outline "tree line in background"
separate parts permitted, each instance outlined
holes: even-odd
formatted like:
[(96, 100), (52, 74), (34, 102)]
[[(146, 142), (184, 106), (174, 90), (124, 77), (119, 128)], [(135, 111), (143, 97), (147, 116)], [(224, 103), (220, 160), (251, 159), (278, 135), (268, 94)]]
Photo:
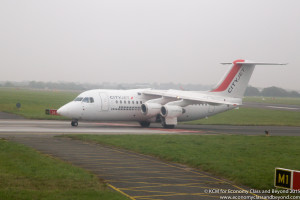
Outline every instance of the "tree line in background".
[[(0, 82), (0, 87), (15, 87), (32, 89), (61, 90), (83, 91), (91, 89), (130, 89), (143, 88), (166, 89), (172, 89), (192, 91), (202, 91), (209, 90), (213, 88), (211, 85), (189, 84), (160, 83), (143, 84), (139, 83), (131, 83), (133, 84), (127, 83), (126, 84), (110, 83), (93, 84), (85, 83), (67, 83), (63, 82), (59, 83), (51, 82), (39, 82), (35, 81), (23, 82), (10, 82)], [(296, 91), (288, 91), (284, 89), (276, 87), (271, 87), (260, 89), (250, 86), (246, 90), (245, 96), (253, 96), (276, 97), (300, 97), (300, 94)]]
[(212, 86), (208, 86), (197, 84), (185, 84), (163, 83), (122, 83), (123, 84), (115, 83), (110, 83), (106, 82), (99, 84), (82, 83), (64, 82), (56, 83), (58, 82), (43, 82), (32, 81), (28, 82), (0, 82), (0, 87), (15, 87), (26, 88), (37, 89), (60, 90), (67, 90), (82, 91), (92, 89), (131, 89), (144, 88), (167, 89), (192, 90), (207, 90), (211, 89)]
[(275, 87), (274, 86), (272, 87), (262, 88), (264, 89), (260, 90), (257, 88), (250, 86), (246, 89), (245, 97), (246, 96), (255, 96), (272, 97), (300, 97), (300, 95), (298, 92), (294, 91), (288, 91), (281, 88)]

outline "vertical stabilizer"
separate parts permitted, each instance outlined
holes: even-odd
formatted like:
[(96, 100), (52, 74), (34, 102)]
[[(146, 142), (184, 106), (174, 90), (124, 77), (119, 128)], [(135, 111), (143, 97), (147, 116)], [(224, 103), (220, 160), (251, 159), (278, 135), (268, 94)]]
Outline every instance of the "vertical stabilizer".
[[(253, 62), (245, 60), (237, 60), (232, 63), (233, 65), (222, 80), (219, 83), (216, 88), (211, 91), (217, 95), (232, 97), (237, 98), (242, 98), (244, 95), (250, 79), (255, 67), (255, 65), (284, 65), (286, 64), (278, 63), (271, 63)], [(221, 63), (224, 64), (232, 64), (230, 63)]]

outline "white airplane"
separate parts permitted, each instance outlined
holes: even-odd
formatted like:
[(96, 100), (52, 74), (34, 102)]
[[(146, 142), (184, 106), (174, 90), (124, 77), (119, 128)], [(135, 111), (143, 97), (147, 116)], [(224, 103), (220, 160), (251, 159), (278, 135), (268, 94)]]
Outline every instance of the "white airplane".
[(196, 91), (165, 90), (143, 89), (119, 90), (112, 90), (98, 89), (86, 91), (82, 93), (71, 102), (68, 103), (57, 110), (58, 114), (72, 119), (71, 126), (78, 126), (78, 120), (107, 121), (138, 121), (142, 127), (149, 127), (151, 123), (160, 122), (164, 128), (174, 128), (178, 121), (187, 121), (200, 119), (233, 109), (242, 104), (242, 99), (253, 71), (256, 65), (286, 65), (282, 63), (271, 63), (253, 62), (246, 60), (237, 60), (232, 63), (221, 63), (224, 64), (233, 64), (231, 68), (213, 90), (204, 92)]

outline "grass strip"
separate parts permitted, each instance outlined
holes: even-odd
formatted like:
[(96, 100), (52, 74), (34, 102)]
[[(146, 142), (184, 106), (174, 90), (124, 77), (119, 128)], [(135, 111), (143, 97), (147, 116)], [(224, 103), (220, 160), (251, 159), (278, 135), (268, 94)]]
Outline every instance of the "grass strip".
[[(12, 88), (0, 88), (0, 111), (5, 112), (16, 114), (30, 119), (66, 119), (60, 116), (46, 115), (45, 113), (45, 109), (57, 109), (68, 102), (73, 100), (78, 94), (78, 92), (58, 91), (47, 91), (31, 90)], [(17, 110), (16, 104), (21, 102), (21, 108)]]
[(246, 185), (252, 188), (261, 189), (269, 189), (274, 187), (274, 169), (277, 167), (300, 170), (300, 137), (262, 136), (223, 135), (130, 135), (69, 135), (69, 137), (86, 141), (91, 141), (115, 146), (135, 151), (144, 154), (149, 154), (167, 160), (184, 164), (210, 172), (216, 175), (224, 177), (238, 184)]
[(220, 125), (238, 125), (261, 126), (300, 126), (300, 112), (287, 111), (273, 110), (264, 109), (250, 108), (239, 108), (215, 115), (210, 117), (206, 119), (202, 119), (188, 122), (184, 122), (184, 124), (199, 124)]
[(253, 102), (264, 103), (275, 104), (292, 105), (300, 105), (300, 98), (284, 97), (246, 97), (242, 100), (245, 102)]
[(110, 199), (119, 200), (127, 198), (116, 192), (112, 191), (94, 175), (82, 169), (63, 162), (57, 159), (43, 155), (28, 147), (16, 143), (0, 140), (0, 199), (11, 200), (30, 200), (38, 199), (49, 200), (55, 200), (60, 199), (69, 200), (80, 200), (85, 199), (89, 200)]

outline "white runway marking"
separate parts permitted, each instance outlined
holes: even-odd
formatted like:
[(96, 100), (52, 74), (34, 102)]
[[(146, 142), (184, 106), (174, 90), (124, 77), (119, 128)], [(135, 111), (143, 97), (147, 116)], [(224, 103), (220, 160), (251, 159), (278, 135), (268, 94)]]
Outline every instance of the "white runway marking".
[(299, 110), (299, 108), (287, 107), (271, 106), (266, 106), (270, 108), (281, 109), (294, 110)]

